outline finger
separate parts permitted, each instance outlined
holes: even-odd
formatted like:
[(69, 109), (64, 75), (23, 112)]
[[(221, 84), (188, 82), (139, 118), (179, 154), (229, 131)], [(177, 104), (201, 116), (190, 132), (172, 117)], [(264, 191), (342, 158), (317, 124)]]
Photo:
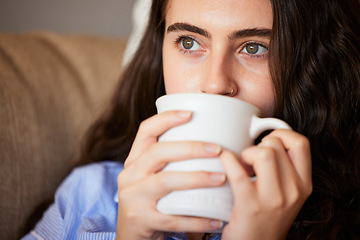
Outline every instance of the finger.
[(119, 186), (125, 186), (130, 185), (136, 182), (140, 181), (148, 176), (153, 174), (161, 170), (167, 163), (189, 159), (200, 158), (212, 158), (218, 156), (221, 151), (221, 147), (219, 145), (211, 143), (195, 142), (188, 141), (190, 142), (163, 142), (154, 144), (136, 161), (129, 165), (119, 174), (118, 179)]
[(271, 136), (279, 138), (287, 151), (287, 153), (295, 169), (299, 176), (306, 185), (312, 185), (312, 173), (311, 160), (310, 143), (308, 139), (304, 136), (294, 131), (288, 130), (275, 130), (269, 135)]
[[(220, 159), (223, 166), (225, 170), (227, 178), (229, 181), (231, 188), (233, 192), (234, 196), (236, 196), (240, 194), (255, 195), (255, 190), (253, 186), (253, 183), (244, 167), (241, 165), (235, 154), (227, 150), (223, 150), (220, 156)], [(251, 199), (251, 195), (250, 198), (248, 199)]]
[(210, 219), (194, 217), (177, 216), (173, 215), (168, 215), (162, 214), (157, 212), (156, 214), (152, 214), (152, 221), (149, 220), (150, 228), (165, 232), (207, 232), (216, 230), (220, 229), (224, 225), (222, 221)]
[(279, 203), (280, 205), (284, 203), (284, 201), (291, 202), (297, 201), (300, 195), (303, 184), (291, 161), (281, 140), (277, 137), (270, 135), (262, 139), (262, 142), (258, 146), (271, 149), (273, 150), (276, 162), (278, 167), (279, 181), (279, 186), (281, 186), (282, 191), (282, 195), (279, 195), (277, 199), (279, 201), (274, 201), (274, 205), (275, 204)]
[(287, 179), (289, 178), (285, 176), (293, 176), (291, 175), (297, 174), (292, 163), (287, 154), (287, 151), (281, 140), (279, 138), (272, 136), (268, 136), (264, 138), (263, 137), (262, 141), (258, 145), (259, 147), (266, 148), (270, 149), (275, 154), (273, 154), (275, 159), (277, 159), (277, 164), (279, 168), (279, 173), (285, 178), (283, 179)]
[(201, 158), (213, 158), (218, 156), (223, 149), (218, 144), (190, 141), (185, 142), (161, 142), (154, 144), (134, 163), (133, 163), (132, 167), (137, 170), (139, 174), (145, 176), (159, 171), (169, 163), (188, 159)]
[(128, 158), (126, 162), (125, 161), (126, 165), (131, 164), (134, 159), (135, 159), (144, 151), (154, 143), (157, 142), (158, 137), (160, 136), (168, 130), (176, 126), (183, 124), (187, 122), (191, 119), (192, 113), (188, 111), (168, 111), (163, 113), (154, 115), (141, 123), (138, 132), (136, 136)]
[(214, 187), (218, 187), (224, 184), (226, 180), (226, 177), (224, 173), (216, 172), (160, 172), (151, 176), (146, 179), (142, 180), (141, 187), (142, 192), (150, 197), (149, 201), (157, 201), (157, 200), (173, 191), (193, 189), (202, 188)]
[(241, 161), (252, 166), (257, 177), (256, 184), (259, 193), (267, 197), (272, 196), (282, 196), (281, 180), (280, 176), (278, 163), (277, 158), (277, 153), (271, 148), (263, 146), (253, 146), (244, 150), (241, 155)]

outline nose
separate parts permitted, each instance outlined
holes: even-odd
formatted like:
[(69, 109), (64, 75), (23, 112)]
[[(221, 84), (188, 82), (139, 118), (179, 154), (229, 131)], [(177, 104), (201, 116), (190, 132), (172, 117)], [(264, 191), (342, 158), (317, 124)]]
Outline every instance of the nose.
[(233, 76), (233, 72), (231, 69), (231, 60), (226, 57), (228, 56), (222, 55), (214, 55), (209, 57), (206, 61), (204, 68), (203, 76), (202, 77), (201, 92), (231, 96), (235, 96), (238, 92), (238, 88), (234, 80)]

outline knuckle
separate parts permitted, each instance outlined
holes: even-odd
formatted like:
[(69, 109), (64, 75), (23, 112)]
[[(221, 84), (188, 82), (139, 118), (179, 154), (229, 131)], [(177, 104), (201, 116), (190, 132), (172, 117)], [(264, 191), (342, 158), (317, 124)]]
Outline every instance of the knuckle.
[(137, 219), (141, 218), (136, 210), (133, 209), (135, 208), (129, 208), (128, 206), (126, 213), (126, 217), (127, 221), (131, 224), (132, 223), (136, 223), (137, 221)]
[(275, 137), (271, 135), (266, 135), (268, 136), (265, 136), (262, 140), (260, 144), (265, 144), (263, 143), (270, 145), (278, 144), (280, 143), (281, 145), (281, 140), (277, 137)]
[[(253, 146), (249, 147), (243, 150), (240, 154), (240, 158), (242, 159), (246, 159), (250, 157), (253, 153), (256, 148), (258, 148), (258, 146)], [(228, 154), (232, 154), (235, 155), (234, 153), (227, 151), (225, 152), (223, 152), (222, 155), (226, 154), (224, 153)]]
[(294, 142), (294, 146), (299, 149), (306, 149), (310, 147), (310, 143), (309, 139), (302, 135), (301, 134), (299, 138), (296, 138), (298, 139)]
[(163, 144), (159, 143), (155, 143), (151, 145), (147, 150), (148, 157), (157, 156), (161, 155), (162, 151), (161, 150), (161, 145)]
[(159, 142), (152, 144), (146, 151), (146, 157), (153, 162), (153, 164), (157, 165), (160, 167), (158, 168), (163, 168), (167, 163), (171, 162), (171, 158), (167, 158), (163, 146), (167, 143), (160, 143)]
[(167, 174), (166, 172), (159, 172), (158, 174), (154, 175), (154, 176), (153, 180), (155, 185), (153, 185), (158, 187), (159, 188), (168, 190), (170, 185), (171, 186), (172, 185), (168, 178), (167, 177), (166, 178)]
[(119, 202), (125, 203), (126, 201), (127, 203), (127, 200), (132, 198), (132, 193), (130, 189), (125, 187), (123, 188), (122, 188), (118, 190), (118, 194)]
[(308, 197), (312, 194), (313, 190), (313, 184), (311, 183), (309, 184), (307, 184), (305, 188), (306, 197)]
[(273, 161), (275, 159), (276, 155), (275, 150), (271, 149), (273, 148), (265, 147), (260, 147), (259, 151), (258, 152), (258, 158), (262, 160), (263, 161)]
[(123, 180), (121, 179), (123, 179), (122, 174), (118, 174), (117, 179), (117, 184), (118, 186), (122, 184)]
[[(122, 213), (128, 225), (144, 225), (144, 212), (139, 210), (138, 206), (126, 206), (123, 211)], [(143, 230), (145, 230), (144, 228)]]
[(128, 181), (128, 179), (126, 175), (126, 173), (127, 172), (123, 171), (122, 172), (118, 174), (117, 179), (117, 184), (119, 189), (121, 189), (125, 186)]
[(287, 203), (287, 202), (284, 195), (282, 194), (280, 194), (275, 197), (274, 198), (271, 202), (271, 207), (274, 209), (281, 209), (285, 207)]
[(162, 218), (161, 224), (166, 228), (164, 229), (168, 229), (172, 231), (178, 231), (179, 229), (179, 225), (176, 217), (165, 217), (167, 218)]
[(296, 205), (301, 201), (303, 193), (302, 192), (300, 189), (295, 187), (296, 188), (293, 188), (292, 194), (290, 199), (289, 200), (289, 205), (294, 206), (292, 205)]
[(149, 228), (145, 228), (140, 230), (140, 235), (142, 238), (149, 239), (156, 239), (156, 235), (157, 236), (155, 232), (151, 229)]
[(312, 191), (312, 185), (310, 184), (311, 185), (307, 185), (304, 187), (294, 187), (292, 190), (292, 194), (288, 202), (290, 206), (295, 206), (299, 204), (302, 204), (306, 198), (307, 199), (309, 197)]
[(247, 207), (249, 207), (249, 211), (253, 214), (252, 215), (256, 216), (261, 214), (263, 211), (264, 210), (262, 204), (259, 203), (261, 202), (255, 201), (251, 203), (252, 204)]
[(124, 167), (125, 169), (129, 167), (132, 163), (136, 161), (136, 159), (135, 159), (131, 157), (130, 158), (131, 152), (128, 157), (125, 159), (124, 163)]
[(147, 131), (149, 127), (148, 120), (145, 120), (141, 122), (138, 129), (138, 133), (142, 133), (147, 132)]

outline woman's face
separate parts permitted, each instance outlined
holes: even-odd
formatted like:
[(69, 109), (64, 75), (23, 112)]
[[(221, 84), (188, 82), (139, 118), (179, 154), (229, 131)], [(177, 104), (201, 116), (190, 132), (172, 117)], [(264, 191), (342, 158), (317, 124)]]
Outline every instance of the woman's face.
[(272, 25), (272, 8), (269, 0), (169, 0), (165, 20), (166, 24), (163, 47), (163, 63), (166, 94), (178, 93), (199, 92), (227, 95), (249, 102), (260, 108), (264, 117), (272, 114), (274, 99), (273, 84), (270, 76), (268, 64), (268, 49)]

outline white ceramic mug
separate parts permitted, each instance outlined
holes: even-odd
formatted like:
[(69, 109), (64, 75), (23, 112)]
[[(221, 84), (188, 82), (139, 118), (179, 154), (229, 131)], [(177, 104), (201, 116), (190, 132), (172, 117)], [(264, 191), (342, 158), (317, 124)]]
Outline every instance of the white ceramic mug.
[[(284, 129), (290, 129), (289, 125), (281, 120), (273, 118), (260, 118), (260, 110), (256, 107), (246, 102), (233, 98), (214, 94), (196, 93), (184, 93), (180, 94), (173, 94), (162, 96), (155, 102), (159, 113), (172, 110), (187, 110), (193, 113), (192, 118), (188, 123), (172, 128), (159, 137), (159, 141), (199, 141), (215, 143), (234, 152), (239, 157), (242, 150), (249, 146), (253, 145), (255, 139), (262, 133), (267, 130), (283, 128)], [(174, 191), (159, 200), (157, 204), (158, 211), (165, 214), (195, 216), (222, 220), (228, 222), (231, 216), (233, 201), (233, 195), (228, 181), (224, 186), (211, 188), (204, 188), (178, 191)], [(166, 166), (162, 171), (194, 171), (225, 172), (219, 158), (210, 158), (206, 159), (192, 159), (171, 163)]]

